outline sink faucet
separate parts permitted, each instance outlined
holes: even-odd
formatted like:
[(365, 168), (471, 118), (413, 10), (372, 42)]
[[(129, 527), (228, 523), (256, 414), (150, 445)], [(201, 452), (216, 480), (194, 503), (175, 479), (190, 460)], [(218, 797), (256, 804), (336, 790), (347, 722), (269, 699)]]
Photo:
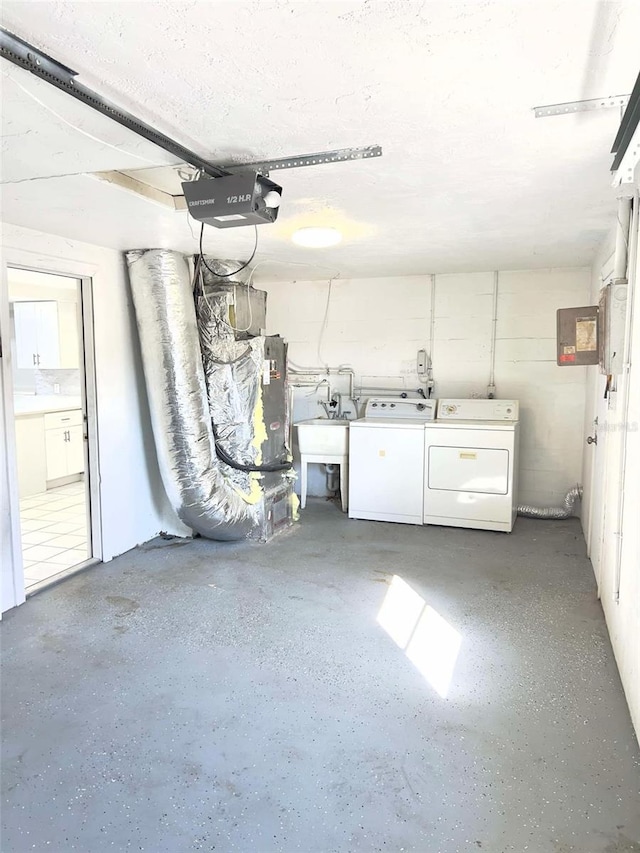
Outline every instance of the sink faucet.
[(339, 419), (341, 414), (340, 409), (340, 399), (338, 394), (333, 394), (329, 402), (323, 401), (318, 401), (319, 405), (321, 405), (325, 412), (327, 418), (332, 420), (335, 419)]

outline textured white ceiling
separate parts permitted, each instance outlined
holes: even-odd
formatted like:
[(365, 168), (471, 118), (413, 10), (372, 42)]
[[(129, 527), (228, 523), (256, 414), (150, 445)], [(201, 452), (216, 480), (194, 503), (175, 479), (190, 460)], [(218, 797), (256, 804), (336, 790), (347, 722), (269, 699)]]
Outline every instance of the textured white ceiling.
[[(3, 25), (78, 71), (83, 82), (214, 161), (249, 160), (379, 143), (385, 152), (381, 159), (272, 173), (285, 190), (277, 225), (261, 226), (258, 258), (308, 262), (352, 276), (587, 264), (610, 223), (616, 201), (609, 177), (609, 150), (621, 116), (617, 109), (535, 120), (532, 106), (630, 92), (637, 74), (640, 3), (583, 1), (435, 2), (423, 0), (214, 0), (210, 2), (6, 2), (2, 5)], [(3, 218), (13, 223), (120, 249), (166, 245), (189, 253), (197, 246), (185, 213), (176, 214), (89, 177), (85, 173), (177, 162), (169, 155), (3, 60)], [(292, 246), (289, 237), (294, 228), (309, 224), (335, 225), (346, 235), (339, 247), (313, 251)], [(207, 230), (205, 247), (221, 257), (244, 257), (252, 247), (254, 229)], [(292, 277), (291, 268), (264, 266), (262, 277)], [(108, 147), (65, 124), (62, 118), (117, 149)], [(322, 277), (327, 270), (320, 266), (304, 277)]]

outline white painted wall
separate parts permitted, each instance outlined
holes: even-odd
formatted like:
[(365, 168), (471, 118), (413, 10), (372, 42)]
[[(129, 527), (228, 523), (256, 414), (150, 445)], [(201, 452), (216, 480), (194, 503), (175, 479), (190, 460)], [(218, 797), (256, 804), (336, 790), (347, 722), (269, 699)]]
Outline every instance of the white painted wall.
[[(123, 258), (119, 252), (4, 224), (2, 238), (4, 263), (76, 275), (87, 275), (93, 278), (94, 322), (101, 507), (103, 559), (107, 560), (153, 537), (161, 530), (178, 533), (186, 532), (168, 503), (158, 470), (138, 347), (138, 340)], [(3, 554), (2, 568), (3, 578), (13, 570), (5, 545), (5, 527), (8, 535), (8, 522), (2, 516)], [(0, 418), (11, 427), (11, 420), (2, 409)], [(17, 601), (3, 600), (3, 607), (13, 606)], [(0, 465), (0, 478), (4, 482), (6, 474)]]
[[(598, 447), (584, 445), (584, 458), (586, 497), (583, 509), (583, 523), (611, 641), (636, 732), (640, 732), (640, 523), (640, 370), (640, 260), (636, 257), (635, 270), (630, 270), (629, 276), (635, 302), (632, 318), (630, 371), (628, 375), (629, 411), (626, 418), (623, 408), (625, 379), (620, 376), (617, 381), (618, 390), (607, 402), (603, 401), (605, 381), (598, 368), (588, 368), (584, 435), (594, 435), (593, 418), (598, 415)], [(602, 281), (601, 271), (610, 269), (609, 259), (614, 247), (613, 234), (603, 243), (592, 268), (592, 304), (596, 304)], [(624, 505), (622, 518), (617, 512), (624, 479)], [(626, 462), (621, 466), (621, 449), (626, 442)], [(618, 541), (621, 533), (621, 548), (618, 554)]]
[[(267, 319), (269, 333), (281, 333), (290, 343), (290, 359), (303, 366), (350, 364), (356, 372), (358, 384), (413, 389), (420, 385), (415, 369), (418, 348), (432, 349), (436, 397), (486, 396), (490, 366), (494, 276), (493, 272), (435, 275), (434, 342), (430, 348), (432, 276), (420, 276), (334, 281), (329, 315), (320, 354), (318, 344), (327, 298), (327, 281), (259, 282), (269, 293)], [(555, 338), (556, 308), (589, 304), (590, 270), (586, 268), (499, 272), (495, 377), (498, 397), (521, 400), (521, 431), (520, 502), (540, 505), (559, 504), (567, 489), (581, 480), (585, 379), (585, 367), (557, 367)], [(296, 391), (294, 419), (323, 415), (317, 401), (323, 395), (308, 388)], [(311, 494), (324, 494), (324, 477), (318, 467), (309, 484)], [(347, 390), (346, 377), (333, 381), (336, 390)]]

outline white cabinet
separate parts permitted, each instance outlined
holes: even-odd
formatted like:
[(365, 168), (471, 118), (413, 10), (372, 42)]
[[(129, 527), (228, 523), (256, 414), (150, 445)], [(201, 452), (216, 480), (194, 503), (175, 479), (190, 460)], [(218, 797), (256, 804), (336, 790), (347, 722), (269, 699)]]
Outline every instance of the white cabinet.
[(60, 352), (58, 310), (58, 304), (54, 301), (41, 301), (37, 302), (13, 302), (15, 326), (17, 365), (19, 369), (48, 368), (58, 368), (60, 364)]
[(80, 410), (48, 414), (44, 417), (45, 425), (46, 463), (47, 481), (55, 480), (84, 472), (85, 464), (84, 433), (82, 423), (82, 414)]
[(47, 467), (44, 420), (43, 415), (39, 415), (19, 417), (15, 420), (16, 436), (17, 463), (20, 499), (33, 495), (46, 491)]
[(64, 369), (78, 369), (80, 361), (79, 340), (79, 325), (78, 304), (74, 302), (60, 301), (57, 303), (58, 315), (59, 345), (59, 368)]
[(47, 466), (46, 464), (47, 480), (54, 480), (67, 476), (67, 431), (63, 429), (50, 429), (45, 432), (46, 454)]
[(21, 302), (15, 303), (13, 308), (14, 314), (16, 349), (16, 357), (17, 367), (21, 369), (34, 369), (37, 365), (37, 342), (36, 319), (36, 303)]
[(37, 367), (42, 368), (59, 368), (59, 341), (58, 306), (56, 302), (35, 302), (36, 311)]
[(74, 426), (69, 428), (68, 433), (67, 456), (67, 465), (68, 475), (83, 473), (85, 469), (85, 451), (84, 432), (82, 426)]
[(18, 477), (20, 498), (45, 492), (49, 481), (55, 480), (80, 474), (85, 471), (85, 446), (82, 411), (78, 409), (44, 414), (20, 415), (15, 420)]

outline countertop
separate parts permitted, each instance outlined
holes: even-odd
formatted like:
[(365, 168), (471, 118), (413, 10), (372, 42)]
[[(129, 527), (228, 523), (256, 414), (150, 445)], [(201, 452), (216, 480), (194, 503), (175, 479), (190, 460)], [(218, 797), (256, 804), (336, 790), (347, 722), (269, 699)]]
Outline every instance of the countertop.
[(16, 417), (20, 417), (55, 412), (65, 411), (82, 408), (81, 396), (51, 395), (16, 394), (14, 397), (14, 412)]

